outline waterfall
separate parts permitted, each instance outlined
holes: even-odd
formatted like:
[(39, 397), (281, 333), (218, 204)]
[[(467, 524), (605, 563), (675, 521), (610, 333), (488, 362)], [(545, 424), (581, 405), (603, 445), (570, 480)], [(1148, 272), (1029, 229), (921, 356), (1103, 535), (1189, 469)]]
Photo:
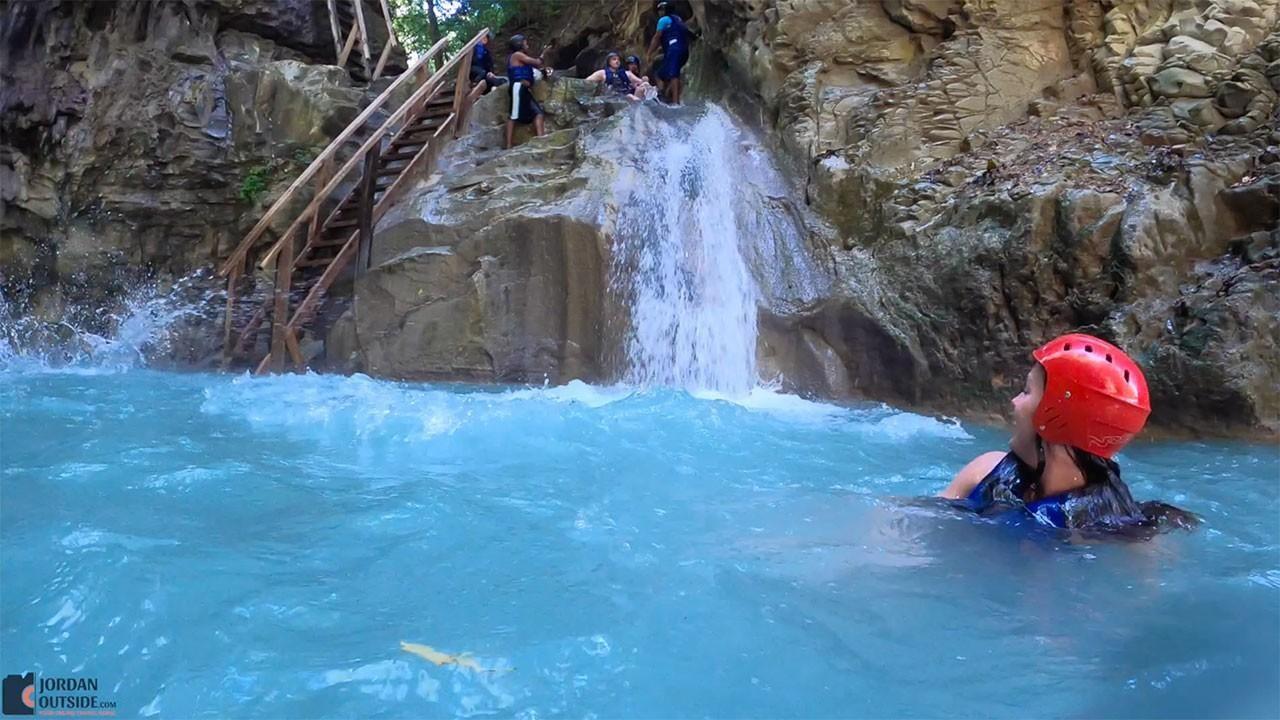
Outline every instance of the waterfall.
[(769, 205), (781, 182), (761, 152), (721, 107), (710, 105), (699, 108), (636, 108), (610, 137), (618, 156), (616, 141), (627, 143), (613, 194), (617, 207), (610, 288), (629, 311), (629, 327), (623, 340), (625, 357), (624, 382), (640, 386), (670, 386), (735, 394), (745, 393), (757, 384), (757, 313), (762, 301), (761, 275), (779, 274), (794, 268), (765, 267), (780, 262), (787, 265), (807, 263), (807, 253), (800, 245), (801, 230), (787, 226), (787, 218)]

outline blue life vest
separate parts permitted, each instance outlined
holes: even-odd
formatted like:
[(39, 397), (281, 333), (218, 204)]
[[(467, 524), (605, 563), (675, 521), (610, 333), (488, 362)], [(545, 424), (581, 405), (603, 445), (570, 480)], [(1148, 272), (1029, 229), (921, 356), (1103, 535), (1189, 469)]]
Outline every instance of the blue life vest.
[(1040, 471), (1023, 463), (1016, 453), (1009, 452), (958, 505), (984, 515), (1016, 513), (1018, 517), (1032, 516), (1039, 524), (1064, 529), (1103, 528), (1120, 528), (1152, 522), (1149, 513), (1159, 509), (1160, 503), (1135, 504), (1127, 487), (1118, 477), (1118, 468), (1113, 469), (1115, 477), (1107, 482), (1093, 483), (1069, 492), (1025, 502), (1026, 493), (1040, 479)]
[(971, 491), (959, 504), (973, 511), (983, 515), (1019, 508), (1024, 505), (1023, 499), (1027, 490), (1039, 479), (1039, 471), (1027, 465), (1013, 452), (1009, 452), (1000, 461)]
[(1068, 527), (1067, 512), (1063, 505), (1071, 497), (1070, 493), (1037, 500), (1027, 503), (1023, 500), (1027, 491), (1039, 480), (1040, 472), (1023, 462), (1016, 453), (1009, 452), (1000, 461), (959, 504), (982, 515), (1002, 515), (1006, 513), (1015, 513), (1020, 516), (1027, 512), (1042, 524), (1064, 529)]
[(677, 51), (682, 52), (687, 51), (688, 34), (688, 30), (679, 16), (673, 13), (664, 17), (670, 18), (670, 23), (662, 32), (662, 42), (667, 52)]
[(493, 72), (493, 58), (486, 45), (477, 43), (474, 47), (474, 54), (472, 66), (481, 69), (487, 74)]
[(632, 86), (625, 69), (620, 69), (615, 71), (607, 66), (604, 68), (605, 76), (605, 84), (614, 91), (620, 94), (630, 94), (632, 91)]
[(534, 67), (530, 65), (515, 66), (509, 62), (508, 67), (508, 78), (513, 83), (524, 81), (534, 82)]

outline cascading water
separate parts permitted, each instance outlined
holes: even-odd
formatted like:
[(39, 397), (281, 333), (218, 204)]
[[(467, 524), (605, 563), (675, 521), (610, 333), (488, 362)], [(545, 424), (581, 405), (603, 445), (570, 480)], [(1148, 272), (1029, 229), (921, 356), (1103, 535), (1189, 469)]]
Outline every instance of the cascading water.
[[(759, 273), (772, 256), (787, 256), (790, 263), (804, 265), (808, 252), (800, 247), (796, 228), (763, 220), (776, 174), (723, 108), (710, 106), (677, 110), (638, 108), (623, 119), (612, 138), (643, 138), (634, 157), (623, 153), (622, 168), (613, 191), (618, 204), (611, 289), (630, 310), (630, 325), (624, 343), (627, 363), (623, 381), (640, 386), (662, 385), (735, 394), (745, 393), (756, 385), (757, 315), (762, 296)], [(789, 273), (808, 279), (812, 272)]]

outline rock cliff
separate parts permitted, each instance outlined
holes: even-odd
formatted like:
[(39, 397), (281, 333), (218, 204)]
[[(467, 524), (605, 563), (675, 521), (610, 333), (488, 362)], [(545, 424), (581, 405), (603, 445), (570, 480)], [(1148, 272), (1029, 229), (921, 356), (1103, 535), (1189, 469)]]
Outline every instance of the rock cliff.
[(93, 330), (122, 291), (144, 278), (166, 282), (222, 258), (256, 220), (277, 189), (292, 179), (358, 113), (366, 94), (335, 61), (326, 4), (302, 0), (35, 2), (21, 0), (4, 5), (0, 48), (0, 198), (5, 206), (0, 225), (0, 282), (5, 298), (24, 312), (50, 321), (64, 319)]
[[(1029, 348), (1060, 332), (1082, 327), (1126, 346), (1149, 371), (1158, 425), (1207, 433), (1280, 433), (1280, 120), (1280, 0), (697, 0), (675, 3), (695, 31), (694, 94), (732, 105), (789, 174), (786, 188), (759, 193), (760, 207), (800, 229), (804, 246), (790, 257), (760, 252), (749, 260), (761, 286), (758, 368), (791, 389), (832, 398), (869, 398), (967, 415), (1002, 411), (1027, 366)], [(33, 314), (57, 318), (69, 306), (94, 304), (134, 273), (178, 274), (221, 257), (259, 215), (276, 182), (286, 180), (360, 107), (361, 91), (332, 61), (319, 4), (303, 0), (175, 2), (11, 3), (4, 9), (0, 257), (5, 295)], [(618, 314), (610, 276), (614, 213), (602, 188), (627, 170), (600, 164), (591, 151), (618, 129), (618, 107), (586, 97), (573, 81), (544, 86), (553, 133), (507, 154), (498, 150), (503, 93), (488, 96), (475, 115), (477, 130), (447, 156), (452, 169), (429, 178), (380, 224), (373, 267), (355, 280), (354, 304), (328, 337), (328, 363), (392, 376), (535, 381), (617, 377)], [(539, 9), (505, 29), (556, 41), (555, 66), (585, 74), (610, 50), (642, 51), (657, 19), (648, 0), (602, 0)], [(824, 268), (811, 282), (787, 263)]]
[[(1150, 371), (1158, 424), (1198, 432), (1280, 431), (1280, 274), (1277, 90), (1280, 86), (1280, 2), (1271, 0), (697, 0), (677, 5), (698, 33), (695, 73), (704, 95), (726, 94), (776, 136), (783, 153), (800, 163), (805, 200), (836, 232), (814, 232), (828, 247), (834, 279), (830, 294), (809, 307), (763, 316), (761, 355), (794, 388), (826, 396), (864, 396), (961, 413), (1000, 411), (1025, 372), (1028, 349), (1057, 333), (1079, 327), (1112, 338), (1131, 350)], [(643, 48), (655, 17), (646, 2), (601, 2), (593, 16), (578, 10), (556, 28), (561, 46), (575, 48), (578, 65), (610, 47)]]

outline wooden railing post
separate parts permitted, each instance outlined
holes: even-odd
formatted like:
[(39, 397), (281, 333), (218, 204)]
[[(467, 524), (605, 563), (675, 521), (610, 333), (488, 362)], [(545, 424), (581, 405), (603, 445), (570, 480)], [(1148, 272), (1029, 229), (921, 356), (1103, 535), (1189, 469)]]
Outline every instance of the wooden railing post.
[(224, 324), (224, 336), (222, 365), (224, 369), (229, 366), (233, 358), (234, 315), (236, 294), (238, 290), (238, 284), (244, 269), (245, 260), (234, 265), (228, 277)]
[(359, 234), (356, 263), (356, 274), (361, 273), (369, 267), (371, 255), (374, 206), (381, 145), (375, 144), (368, 150), (366, 155), (359, 202), (358, 229)]
[[(342, 41), (337, 11), (336, 0), (327, 0), (327, 5), (335, 50), (335, 59), (341, 58), (342, 53)], [(343, 65), (340, 61), (338, 64)]]
[(289, 298), (295, 251), (295, 233), (289, 231), (280, 246), (280, 250), (276, 257), (276, 269), (274, 303), (272, 322), (272, 336), (267, 371), (278, 372), (282, 370), (287, 351), (286, 342), (286, 335), (288, 327)]
[(371, 55), (370, 53), (368, 34), (363, 11), (363, 0), (351, 0), (354, 6), (356, 19), (356, 24), (359, 28), (359, 38), (361, 46), (361, 54), (366, 77), (372, 79)]
[(399, 44), (394, 29), (392, 19), (392, 13), (388, 5), (387, 0), (380, 0), (381, 8), (388, 35), (388, 39), (381, 54), (372, 78), (374, 80), (381, 76), (393, 48)]
[(453, 136), (456, 137), (461, 131), (466, 109), (466, 103), (470, 93), (470, 72), (474, 51), (474, 46), (466, 51), (465, 56), (459, 64), (459, 69), (456, 81), (454, 99), (452, 110), (455, 117), (455, 124)]

